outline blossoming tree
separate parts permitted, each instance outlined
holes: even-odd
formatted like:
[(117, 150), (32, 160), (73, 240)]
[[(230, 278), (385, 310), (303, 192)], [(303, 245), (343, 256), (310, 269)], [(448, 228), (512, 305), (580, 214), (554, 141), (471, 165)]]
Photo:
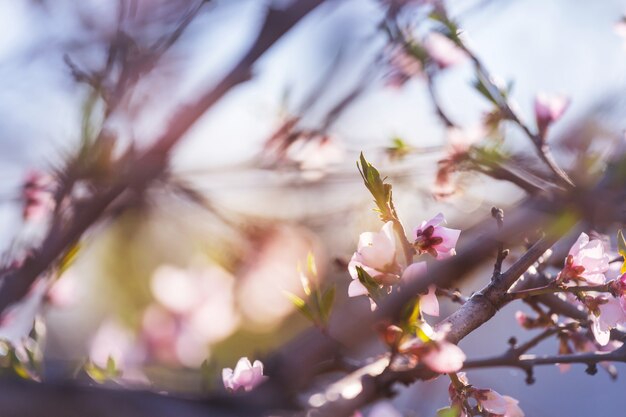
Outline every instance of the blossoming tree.
[[(256, 62), (298, 23), (333, 1), (299, 0), (264, 5), (264, 18), (247, 50), (220, 79), (175, 112), (148, 146), (123, 146), (113, 127), (122, 115), (135, 114), (133, 92), (142, 91), (141, 79), (149, 78), (210, 1), (188, 1), (172, 29), (152, 45), (125, 25), (149, 21), (149, 7), (120, 1), (116, 32), (109, 40), (103, 68), (85, 70), (68, 55), (64, 58), (74, 81), (89, 89), (79, 146), (60, 166), (47, 172), (31, 171), (24, 179), (19, 198), (24, 225), (41, 224), (44, 236), (6, 252), (0, 271), (0, 414), (11, 416), (298, 416), (407, 416), (392, 403), (398, 386), (446, 380), (448, 401), (436, 405), (438, 417), (522, 417), (525, 403), (507, 395), (507, 386), (474, 385), (466, 372), (499, 367), (519, 368), (533, 384), (537, 367), (556, 364), (564, 373), (573, 364), (583, 364), (590, 375), (598, 372), (597, 364), (615, 378), (618, 364), (626, 362), (626, 240), (623, 234), (626, 154), (619, 147), (604, 161), (585, 159), (588, 150), (579, 150), (579, 165), (562, 164), (552, 153), (552, 128), (567, 112), (571, 101), (566, 96), (537, 92), (533, 108), (534, 122), (528, 123), (511, 97), (511, 87), (497, 81), (474, 50), (466, 34), (441, 1), (382, 0), (375, 2), (385, 45), (376, 53), (377, 82), (387, 88), (403, 88), (414, 79), (424, 83), (448, 142), (428, 180), (437, 199), (462, 194), (469, 173), (514, 185), (522, 197), (505, 208), (479, 209), (481, 221), (446, 220), (446, 214), (423, 215), (414, 224), (399, 202), (404, 191), (392, 167), (419, 149), (396, 137), (379, 164), (370, 162), (370, 150), (360, 153), (350, 177), (362, 182), (379, 225), (354, 235), (352, 253), (330, 253), (334, 262), (321, 262), (310, 240), (278, 228), (236, 226), (196, 189), (173, 174), (172, 154), (183, 137), (231, 90), (253, 77)], [(185, 267), (170, 260), (170, 253), (160, 253), (144, 287), (129, 325), (118, 316), (107, 321), (96, 330), (85, 358), (69, 363), (47, 355), (45, 310), (65, 307), (76, 299), (73, 267), (103, 231), (125, 214), (145, 205), (154, 190), (179, 195), (208, 211), (242, 237), (220, 261), (192, 260)], [(374, 82), (367, 77), (333, 107), (315, 129), (302, 123), (303, 114), (288, 115), (266, 140), (258, 166), (276, 171), (295, 170), (306, 185), (334, 175), (329, 168), (347, 154), (333, 135), (331, 124)], [(438, 99), (437, 81), (444, 72), (465, 63), (472, 67), (475, 93), (489, 105), (482, 121), (469, 129), (458, 124)], [(242, 354), (233, 364), (212, 362), (210, 349), (232, 336), (243, 322), (261, 320), (259, 310), (267, 306), (277, 318), (298, 312), (309, 326), (270, 345), (251, 335), (230, 349)], [(496, 356), (472, 357), (458, 344), (508, 305), (521, 306), (514, 317), (521, 328), (535, 332), (525, 340), (510, 339), (508, 349)], [(506, 132), (512, 125), (525, 135), (532, 156), (507, 147)], [(267, 294), (284, 271), (291, 283), (256, 304), (253, 299)], [(275, 261), (287, 252), (300, 259), (304, 248), (311, 252), (300, 266)], [(551, 355), (533, 354), (539, 343), (554, 340), (559, 349)], [(481, 288), (471, 293), (463, 286), (479, 270)], [(335, 281), (324, 277), (329, 263), (339, 269)], [(316, 102), (317, 91), (302, 104), (302, 114)], [(489, 342), (495, 345), (508, 336), (491, 333)], [(143, 9), (146, 20), (129, 17)], [(624, 33), (623, 20), (615, 26), (619, 35)], [(191, 385), (179, 382), (191, 374)], [(370, 308), (359, 309), (364, 298)]]

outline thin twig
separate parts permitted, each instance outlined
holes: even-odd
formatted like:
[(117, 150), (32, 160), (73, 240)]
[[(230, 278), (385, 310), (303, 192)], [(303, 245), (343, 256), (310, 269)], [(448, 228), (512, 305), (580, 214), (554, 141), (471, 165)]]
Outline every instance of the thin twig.
[(443, 109), (437, 95), (434, 84), (435, 74), (431, 66), (428, 66), (424, 72), (426, 79), (426, 83), (428, 88), (428, 92), (432, 102), (435, 108), (436, 113), (439, 118), (447, 128), (453, 128), (457, 126), (446, 113)]
[(499, 108), (507, 117), (521, 128), (529, 138), (534, 146), (539, 157), (564, 185), (568, 187), (574, 187), (574, 184), (567, 174), (556, 162), (547, 143), (537, 134), (533, 133), (512, 108), (509, 103), (507, 98), (503, 96), (499, 88), (486, 68), (476, 55), (464, 44), (461, 43), (459, 45), (468, 55), (475, 65), (476, 70), (481, 80), (489, 89), (489, 93), (496, 101)]
[[(492, 280), (496, 280), (500, 278), (502, 269), (502, 265), (504, 260), (508, 255), (509, 251), (504, 249), (504, 242), (499, 239), (498, 244), (496, 262), (495, 262), (493, 271)], [(492, 217), (496, 220), (497, 224), (498, 230), (502, 230), (504, 222), (504, 213), (502, 209), (496, 207), (492, 207), (491, 212)]]
[(626, 348), (622, 347), (610, 352), (595, 352), (565, 355), (546, 356), (524, 355), (516, 358), (505, 355), (492, 358), (465, 361), (463, 369), (470, 369), (500, 367), (515, 367), (523, 369), (528, 369), (538, 365), (548, 365), (574, 363), (582, 363), (587, 365), (610, 361), (615, 362), (626, 362)]
[(578, 286), (568, 287), (562, 287), (550, 284), (546, 286), (512, 292), (506, 295), (507, 300), (511, 301), (513, 300), (533, 297), (546, 294), (563, 293), (570, 293), (575, 294), (579, 292), (586, 292), (590, 291), (597, 292), (611, 292), (610, 283), (599, 285)]

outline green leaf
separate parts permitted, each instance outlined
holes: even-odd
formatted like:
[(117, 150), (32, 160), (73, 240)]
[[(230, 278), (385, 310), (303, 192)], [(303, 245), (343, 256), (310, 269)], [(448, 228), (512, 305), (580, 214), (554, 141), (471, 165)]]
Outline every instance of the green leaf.
[(317, 270), (315, 261), (313, 253), (309, 251), (307, 257), (307, 270), (311, 275), (313, 277), (317, 277)]
[(117, 368), (115, 360), (112, 356), (108, 356), (106, 364), (104, 368), (90, 361), (85, 364), (83, 368), (88, 375), (90, 377), (96, 382), (101, 384), (107, 381), (118, 377), (122, 375), (122, 372)]
[(405, 333), (412, 334), (416, 333), (419, 328), (419, 324), (421, 317), (419, 298), (415, 297), (412, 302), (408, 303), (404, 311), (403, 318), (401, 326)]
[(325, 291), (322, 297), (322, 301), (320, 306), (320, 310), (321, 316), (324, 322), (327, 323), (329, 318), (332, 311), (333, 306), (336, 292), (336, 287), (333, 285)]
[(24, 365), (24, 364), (18, 357), (14, 348), (11, 345), (9, 349), (9, 353), (10, 363), (12, 368), (16, 375), (23, 379), (33, 379), (33, 376), (28, 367)]
[(27, 368), (20, 362), (12, 362), (12, 367), (17, 376), (18, 376), (23, 379), (32, 379), (31, 374)]
[(115, 374), (116, 370), (116, 364), (114, 358), (111, 356), (110, 355), (107, 359), (106, 366), (106, 371), (110, 374)]
[(391, 184), (386, 184), (383, 179), (381, 179), (379, 171), (366, 160), (362, 152), (360, 153), (360, 161), (357, 162), (357, 166), (366, 187), (374, 198), (376, 204), (382, 220), (387, 221), (393, 218), (390, 207), (391, 203)]
[(434, 11), (428, 16), (433, 20), (437, 21), (444, 26), (438, 29), (439, 32), (447, 37), (457, 45), (461, 45), (462, 42), (459, 36), (460, 30), (458, 24), (449, 18), (446, 14), (439, 11)]
[(370, 296), (374, 301), (378, 302), (383, 295), (381, 289), (380, 284), (373, 279), (362, 267), (356, 266), (357, 275), (359, 280), (367, 289)]
[(59, 275), (63, 274), (74, 262), (76, 260), (79, 250), (80, 252), (81, 247), (79, 243), (75, 243), (77, 244), (72, 245), (63, 256), (60, 261), (59, 266)]
[(431, 339), (422, 329), (418, 322), (417, 322), (415, 323), (414, 324), (415, 328), (415, 332), (418, 338), (424, 342), (428, 342), (432, 340)]
[(489, 90), (489, 89), (480, 78), (478, 78), (473, 82), (473, 87), (484, 97), (495, 105), (498, 106), (498, 102), (497, 102), (496, 98), (494, 98)]
[(424, 65), (426, 60), (430, 57), (426, 49), (417, 43), (412, 41), (408, 41), (408, 42), (405, 46), (405, 51), (419, 61)]
[(442, 408), (438, 410), (436, 416), (439, 417), (457, 417), (461, 414), (459, 412), (460, 410), (455, 406), (452, 406), (448, 407)]
[(107, 376), (105, 370), (104, 370), (98, 366), (91, 362), (89, 362), (83, 367), (88, 376), (97, 383), (102, 384), (107, 381)]
[(316, 323), (316, 319), (315, 315), (312, 310), (306, 302), (305, 300), (294, 294), (287, 291), (283, 291), (284, 293), (298, 310), (302, 314), (308, 319), (314, 323)]
[(311, 288), (311, 282), (309, 278), (306, 273), (302, 271), (301, 267), (298, 263), (298, 271), (302, 287), (304, 292), (306, 296), (310, 296), (312, 291)]

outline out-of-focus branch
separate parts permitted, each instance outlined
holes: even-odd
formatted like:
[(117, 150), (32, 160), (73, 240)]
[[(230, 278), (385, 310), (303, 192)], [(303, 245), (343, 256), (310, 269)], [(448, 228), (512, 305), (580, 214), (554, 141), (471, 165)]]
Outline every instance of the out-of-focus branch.
[(483, 166), (481, 163), (471, 168), (474, 170), (497, 180), (507, 181), (517, 186), (525, 191), (530, 195), (535, 195), (545, 191), (545, 188), (531, 177), (522, 175), (502, 165), (492, 164), (489, 166)]
[(209, 416), (232, 417), (246, 417), (259, 416), (259, 412), (250, 405), (236, 401), (236, 397), (218, 397), (213, 399), (181, 398), (163, 395), (148, 391), (115, 389), (50, 382), (38, 383), (7, 377), (0, 379), (0, 396), (1, 416), (6, 417), (82, 417), (86, 416), (101, 417), (205, 417)]
[(573, 187), (574, 185), (572, 181), (567, 174), (557, 163), (552, 154), (549, 146), (542, 137), (532, 131), (521, 119), (511, 106), (507, 98), (502, 93), (499, 88), (495, 83), (493, 78), (485, 66), (473, 51), (463, 43), (461, 41), (458, 45), (463, 49), (474, 63), (479, 78), (486, 87), (500, 109), (506, 117), (519, 126), (529, 138), (534, 146), (539, 157), (554, 174), (561, 184), (567, 187)]
[(55, 223), (40, 248), (26, 259), (22, 267), (8, 272), (1, 277), (0, 298), (0, 313), (10, 305), (26, 295), (32, 283), (54, 263), (69, 248), (76, 243), (87, 229), (100, 219), (107, 208), (126, 191), (130, 189), (142, 189), (153, 179), (159, 176), (166, 166), (170, 150), (208, 109), (209, 109), (232, 88), (250, 78), (251, 70), (255, 61), (291, 28), (324, 0), (300, 0), (281, 10), (269, 9), (257, 38), (244, 56), (224, 78), (194, 102), (176, 111), (164, 133), (157, 139), (152, 147), (132, 164), (132, 169), (128, 175), (119, 179), (105, 190), (81, 204), (70, 224), (66, 225)]
[(426, 70), (424, 72), (425, 77), (429, 95), (432, 103), (435, 108), (435, 112), (444, 125), (448, 128), (453, 128), (457, 126), (451, 119), (443, 109), (441, 105), (440, 101), (435, 88), (435, 73), (431, 66), (427, 66)]
[(545, 294), (564, 293), (571, 293), (575, 294), (581, 292), (593, 291), (594, 292), (611, 292), (610, 282), (606, 284), (598, 285), (590, 285), (584, 286), (580, 285), (571, 287), (562, 287), (551, 285), (512, 292), (507, 294), (507, 299), (511, 300), (527, 298), (533, 297)]

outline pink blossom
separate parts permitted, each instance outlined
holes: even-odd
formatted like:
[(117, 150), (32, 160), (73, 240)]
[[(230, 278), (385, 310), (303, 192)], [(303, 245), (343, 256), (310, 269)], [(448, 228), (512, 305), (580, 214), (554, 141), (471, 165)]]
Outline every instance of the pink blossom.
[(77, 299), (78, 295), (78, 291), (77, 278), (69, 271), (67, 271), (52, 284), (46, 295), (46, 301), (56, 307), (68, 307), (73, 305)]
[(570, 100), (566, 97), (558, 95), (552, 95), (544, 93), (538, 93), (535, 99), (534, 108), (536, 121), (540, 136), (544, 136), (550, 124), (560, 119), (566, 110), (570, 103)]
[(599, 240), (590, 240), (588, 234), (582, 233), (579, 237), (570, 250), (563, 269), (556, 278), (564, 283), (567, 283), (572, 280), (576, 281), (583, 280), (591, 284), (603, 284), (606, 280), (605, 273), (609, 268), (609, 257), (604, 251), (603, 243)]
[(267, 377), (263, 375), (263, 365), (261, 361), (257, 360), (252, 364), (247, 357), (242, 357), (238, 362), (234, 370), (230, 368), (224, 368), (222, 372), (222, 377), (225, 388), (234, 393), (242, 387), (245, 391), (250, 391), (264, 381)]
[(118, 367), (124, 370), (130, 366), (136, 354), (135, 350), (135, 337), (132, 331), (117, 321), (112, 319), (106, 319), (100, 326), (92, 338), (90, 343), (89, 356), (90, 360), (96, 365), (102, 368), (106, 368), (109, 358), (113, 359)]
[(424, 221), (414, 232), (415, 236), (414, 246), (419, 253), (428, 253), (439, 259), (444, 259), (456, 254), (455, 247), (461, 232), (460, 230), (447, 228), (442, 226), (446, 222), (443, 214), (439, 213), (435, 217), (428, 221)]
[(485, 411), (489, 417), (525, 417), (524, 413), (518, 405), (519, 401), (509, 396), (501, 395), (495, 391), (490, 389), (476, 389), (472, 395), (478, 402), (481, 408)]
[(605, 303), (598, 305), (599, 315), (591, 314), (592, 324), (592, 331), (597, 342), (602, 346), (604, 346), (608, 344), (610, 340), (610, 330), (622, 324), (626, 324), (626, 313), (621, 304), (619, 299), (611, 297)]
[(524, 417), (524, 413), (518, 405), (518, 401), (510, 396), (502, 395), (491, 389), (484, 389), (476, 388), (470, 385), (465, 373), (462, 372), (457, 374), (459, 382), (464, 386), (464, 390), (458, 390), (456, 386), (451, 383), (449, 387), (449, 394), (452, 406), (457, 407), (458, 411), (457, 417), (466, 417), (467, 415), (464, 403), (470, 398), (475, 399), (482, 411), (481, 415), (488, 417)]
[(469, 129), (449, 128), (447, 132), (448, 138), (446, 149), (446, 155), (442, 160), (438, 161), (438, 168), (434, 190), (433, 191), (436, 197), (440, 198), (448, 196), (456, 192), (457, 186), (452, 180), (452, 175), (458, 168), (460, 164), (467, 160), (469, 151), (474, 144), (484, 138), (486, 133), (484, 126), (477, 126)]
[[(439, 304), (436, 295), (436, 285), (430, 285), (426, 294), (420, 295), (419, 304), (420, 311), (423, 316), (424, 313), (433, 316), (439, 316)], [(417, 280), (424, 276), (427, 270), (427, 266), (426, 262), (417, 262), (408, 266), (404, 271), (401, 278), (402, 284), (407, 284), (412, 281)]]
[(350, 285), (348, 291), (348, 296), (353, 297), (368, 294), (367, 288), (358, 280), (357, 266), (362, 268), (366, 272), (375, 280), (382, 285), (390, 285), (398, 281), (399, 277), (400, 268), (396, 260), (396, 244), (393, 229), (393, 222), (387, 222), (378, 233), (368, 232), (360, 234), (357, 250), (352, 257), (348, 267), (351, 276), (353, 280)]
[(609, 288), (611, 293), (618, 298), (622, 308), (626, 312), (626, 272), (609, 283)]
[(425, 365), (432, 370), (439, 373), (444, 373), (455, 372), (461, 369), (466, 358), (466, 357), (462, 350), (457, 346), (451, 343), (444, 341), (439, 341), (434, 345), (435, 347), (422, 356), (421, 359)]
[(444, 329), (439, 331), (435, 331), (426, 323), (422, 323), (420, 327), (421, 331), (430, 339), (426, 342), (418, 337), (405, 342), (400, 348), (401, 352), (413, 355), (421, 362), (434, 371), (440, 373), (446, 373), (455, 372), (461, 369), (466, 358), (462, 350), (457, 346), (445, 340), (448, 329)]
[(386, 84), (391, 87), (397, 88), (401, 87), (412, 78), (423, 74), (423, 67), (421, 61), (407, 52), (403, 46), (394, 46), (389, 49), (388, 54), (388, 64), (390, 69), (387, 78)]
[(436, 296), (436, 285), (432, 285), (428, 287), (428, 293), (420, 296), (419, 302), (420, 304), (420, 310), (422, 314), (426, 314), (438, 317), (439, 315), (439, 305), (438, 300)]
[(50, 188), (52, 185), (52, 177), (38, 171), (30, 171), (27, 174), (22, 187), (23, 213), (24, 220), (40, 220), (46, 217), (54, 208), (54, 199)]
[(448, 37), (437, 32), (433, 32), (428, 35), (424, 43), (424, 46), (431, 59), (435, 62), (440, 69), (444, 69), (460, 63), (467, 59), (467, 54), (452, 41)]
[(524, 312), (520, 311), (516, 311), (515, 316), (515, 318), (519, 325), (523, 328), (528, 328), (528, 322), (529, 318), (528, 317)]
[(161, 360), (178, 363), (191, 368), (198, 368), (207, 357), (209, 345), (220, 341), (231, 335), (239, 323), (239, 315), (235, 307), (234, 278), (231, 274), (217, 265), (200, 264), (185, 269), (169, 265), (161, 265), (155, 270), (151, 280), (151, 291), (158, 305), (151, 306), (144, 312), (143, 333), (150, 354)]
[(483, 389), (479, 390), (476, 390), (474, 396), (479, 403), (482, 408), (489, 413), (499, 415), (503, 415), (506, 413), (506, 409), (507, 403), (503, 396), (493, 390), (489, 389)]
[(504, 417), (524, 417), (525, 415), (524, 413), (518, 405), (519, 401), (507, 395), (502, 395), (506, 403)]

